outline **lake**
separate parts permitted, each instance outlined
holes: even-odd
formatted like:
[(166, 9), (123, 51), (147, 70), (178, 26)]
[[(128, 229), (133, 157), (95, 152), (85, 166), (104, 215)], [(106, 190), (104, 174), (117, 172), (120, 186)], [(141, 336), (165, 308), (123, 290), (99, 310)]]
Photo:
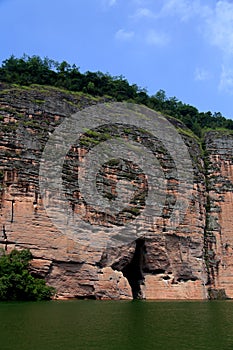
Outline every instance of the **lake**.
[(14, 303), (0, 303), (0, 350), (90, 350), (118, 350), (137, 349), (150, 350), (154, 349), (163, 350), (190, 350), (194, 349), (217, 350), (233, 349), (233, 301), (175, 302), (166, 301), (162, 302), (142, 301), (107, 301), (81, 300), (79, 301), (62, 301)]

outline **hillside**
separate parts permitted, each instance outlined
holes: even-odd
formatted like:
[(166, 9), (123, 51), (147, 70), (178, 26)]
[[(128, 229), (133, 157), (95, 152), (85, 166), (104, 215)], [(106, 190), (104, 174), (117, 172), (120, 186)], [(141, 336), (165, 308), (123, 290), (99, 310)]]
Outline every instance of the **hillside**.
[(13, 56), (3, 62), (0, 68), (0, 82), (19, 84), (21, 86), (29, 86), (33, 84), (47, 85), (75, 92), (80, 92), (87, 93), (97, 98), (107, 96), (112, 98), (117, 101), (127, 101), (142, 104), (162, 113), (176, 118), (180, 120), (200, 138), (207, 129), (217, 129), (221, 128), (233, 130), (233, 120), (225, 118), (219, 111), (215, 113), (207, 112), (199, 112), (197, 108), (188, 104), (181, 102), (175, 97), (167, 97), (165, 91), (159, 90), (155, 95), (149, 96), (146, 90), (137, 86), (136, 84), (130, 84), (125, 77), (121, 76), (114, 77), (109, 74), (99, 72), (91, 72), (81, 73), (79, 69), (76, 65), (71, 65), (65, 61), (60, 63), (48, 58), (41, 59), (38, 55), (30, 57), (26, 55), (21, 58), (17, 58)]

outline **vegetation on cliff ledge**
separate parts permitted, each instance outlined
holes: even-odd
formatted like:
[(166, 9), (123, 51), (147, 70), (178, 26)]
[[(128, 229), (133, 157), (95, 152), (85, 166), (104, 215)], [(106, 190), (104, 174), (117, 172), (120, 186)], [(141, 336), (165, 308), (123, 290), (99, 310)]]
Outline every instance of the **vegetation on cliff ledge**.
[(49, 300), (53, 296), (55, 292), (54, 288), (50, 287), (46, 285), (43, 279), (36, 278), (31, 275), (29, 271), (29, 263), (32, 257), (32, 256), (29, 250), (25, 249), (20, 251), (16, 250), (12, 250), (10, 254), (6, 254), (2, 249), (0, 252), (0, 301), (26, 301), (45, 300)]
[(166, 115), (171, 116), (180, 120), (199, 137), (202, 136), (202, 132), (209, 128), (214, 129), (222, 128), (224, 129), (233, 130), (233, 120), (225, 118), (220, 112), (215, 113), (209, 112), (199, 112), (197, 108), (179, 101), (176, 97), (167, 97), (165, 91), (159, 90), (155, 95), (149, 96), (146, 90), (137, 86), (136, 84), (130, 84), (124, 76), (113, 76), (100, 72), (89, 72), (81, 73), (76, 65), (71, 65), (64, 61), (60, 63), (47, 58), (42, 59), (38, 56), (29, 57), (25, 55), (21, 58), (17, 58), (13, 56), (3, 62), (0, 68), (0, 81), (8, 83), (13, 83), (28, 86), (32, 84), (47, 85), (58, 87), (71, 91), (75, 91), (87, 93), (93, 96), (108, 96), (118, 101), (127, 101), (145, 105)]

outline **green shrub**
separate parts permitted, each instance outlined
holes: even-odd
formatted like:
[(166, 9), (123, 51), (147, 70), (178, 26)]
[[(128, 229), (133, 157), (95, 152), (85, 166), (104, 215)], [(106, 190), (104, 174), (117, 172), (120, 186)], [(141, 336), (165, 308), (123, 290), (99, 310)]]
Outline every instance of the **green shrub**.
[(20, 251), (16, 250), (12, 250), (10, 254), (6, 254), (5, 251), (1, 250), (0, 255), (0, 301), (22, 301), (47, 300), (51, 299), (55, 292), (54, 288), (47, 286), (44, 280), (36, 278), (31, 275), (29, 271), (29, 261), (33, 258), (29, 250), (25, 249)]

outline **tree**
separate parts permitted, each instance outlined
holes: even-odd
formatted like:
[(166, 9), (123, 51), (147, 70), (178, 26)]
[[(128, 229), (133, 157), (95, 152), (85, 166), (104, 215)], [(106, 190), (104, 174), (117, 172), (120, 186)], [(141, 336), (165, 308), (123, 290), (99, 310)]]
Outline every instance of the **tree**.
[(213, 114), (210, 112), (200, 113), (198, 109), (188, 104), (184, 104), (175, 97), (168, 98), (164, 90), (160, 89), (156, 94), (150, 96), (145, 89), (140, 88), (135, 84), (130, 84), (124, 76), (111, 76), (109, 73), (105, 74), (99, 71), (80, 73), (79, 68), (64, 61), (60, 63), (47, 58), (42, 59), (38, 56), (29, 56), (25, 55), (19, 58), (12, 56), (4, 61), (0, 69), (0, 81), (10, 83), (15, 83), (21, 85), (37, 84), (54, 86), (68, 90), (73, 91), (87, 92), (94, 96), (108, 96), (117, 101), (128, 101), (146, 105), (146, 106), (167, 115), (172, 116), (180, 120), (197, 135), (201, 136), (203, 130), (207, 128), (225, 128), (233, 130), (233, 121), (224, 117), (218, 112)]
[(36, 278), (31, 275), (29, 271), (29, 263), (32, 258), (32, 256), (29, 250), (25, 249), (20, 251), (16, 250), (12, 250), (10, 254), (6, 254), (2, 249), (0, 252), (0, 301), (12, 301), (16, 300), (20, 301), (31, 300), (49, 300), (55, 292), (54, 288), (50, 287), (46, 285), (43, 279)]

